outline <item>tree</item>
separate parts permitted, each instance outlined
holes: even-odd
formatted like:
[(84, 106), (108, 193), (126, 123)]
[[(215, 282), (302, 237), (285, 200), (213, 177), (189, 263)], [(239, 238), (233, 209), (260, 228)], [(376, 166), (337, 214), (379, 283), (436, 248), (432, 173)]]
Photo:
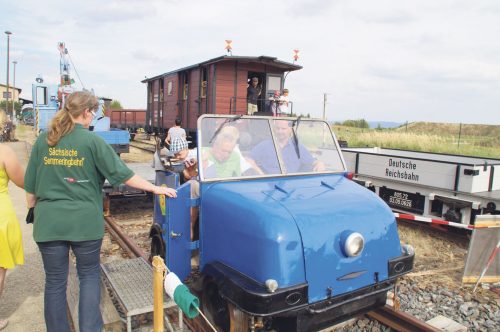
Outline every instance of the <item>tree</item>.
[(347, 120), (342, 123), (344, 126), (360, 128), (368, 129), (369, 127), (369, 125), (367, 121), (363, 119), (358, 119), (360, 120)]
[(113, 109), (123, 109), (122, 105), (121, 104), (118, 100), (113, 100), (110, 104), (110, 108)]
[[(14, 108), (16, 112), (16, 114), (19, 114), (22, 106), (20, 102), (16, 101), (14, 101)], [(0, 110), (6, 111), (6, 100), (2, 100), (1, 102), (0, 100)], [(9, 110), (8, 114), (11, 114), (12, 112), (12, 100), (9, 100)]]

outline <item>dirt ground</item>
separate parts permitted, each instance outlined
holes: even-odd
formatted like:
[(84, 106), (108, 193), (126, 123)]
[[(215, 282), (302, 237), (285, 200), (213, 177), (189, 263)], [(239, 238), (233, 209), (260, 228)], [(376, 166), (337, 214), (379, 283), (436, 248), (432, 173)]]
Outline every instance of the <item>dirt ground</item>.
[(486, 289), (479, 287), (475, 293), (472, 293), (473, 284), (462, 284), (462, 279), (468, 250), (470, 234), (466, 232), (457, 234), (452, 232), (444, 232), (432, 229), (426, 225), (409, 224), (405, 222), (398, 222), (398, 229), (401, 241), (412, 245), (415, 249), (415, 259), (413, 271), (404, 277), (412, 279), (418, 282), (420, 288), (426, 288), (431, 285), (442, 286), (458, 292), (463, 296), (467, 294), (474, 300), (481, 302), (487, 302), (492, 299), (500, 305), (500, 296), (492, 290)]

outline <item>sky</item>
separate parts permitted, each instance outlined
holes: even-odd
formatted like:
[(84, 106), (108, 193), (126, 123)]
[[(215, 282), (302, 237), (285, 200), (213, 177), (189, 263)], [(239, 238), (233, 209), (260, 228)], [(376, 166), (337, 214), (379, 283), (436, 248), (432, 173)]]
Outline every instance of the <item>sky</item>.
[[(31, 84), (39, 73), (47, 82), (57, 84), (59, 79), (59, 53), (56, 46), (59, 41), (65, 42), (74, 66), (72, 75), (81, 89), (79, 76), (85, 88), (94, 90), (96, 94), (120, 101), (124, 108), (146, 108), (146, 86), (141, 80), (226, 54), (225, 39), (233, 40), (233, 56), (273, 56), (284, 61), (293, 62), (293, 49), (300, 49), (299, 65), (304, 69), (289, 73), (286, 83), (295, 112), (322, 117), (324, 94), (327, 93), (326, 114), (328, 120), (363, 119), (370, 121), (421, 121), (463, 123), (500, 124), (500, 2), (496, 0), (423, 0), (413, 1), (391, 0), (269, 0), (265, 1), (177, 0), (110, 0), (106, 1), (0, 0), (0, 31), (10, 31), (10, 61), (16, 61), (16, 86), (23, 89), (21, 96), (31, 100)], [(7, 35), (0, 33), (0, 83), (6, 84), (6, 64)], [(11, 65), (10, 84), (13, 83), (13, 69)]]

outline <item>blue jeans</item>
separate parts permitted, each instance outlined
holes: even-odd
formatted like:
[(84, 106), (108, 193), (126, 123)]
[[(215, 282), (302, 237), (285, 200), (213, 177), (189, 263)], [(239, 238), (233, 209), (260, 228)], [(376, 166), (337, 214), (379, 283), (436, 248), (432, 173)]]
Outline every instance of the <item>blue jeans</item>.
[(68, 274), (69, 252), (70, 247), (76, 257), (76, 264), (79, 280), (79, 327), (81, 332), (97, 332), (102, 330), (103, 323), (99, 305), (100, 301), (100, 251), (102, 239), (97, 240), (73, 242), (74, 241), (54, 241), (37, 243), (42, 256), (46, 276), (44, 300), (44, 310), (47, 332), (70, 332), (67, 315), (66, 294)]

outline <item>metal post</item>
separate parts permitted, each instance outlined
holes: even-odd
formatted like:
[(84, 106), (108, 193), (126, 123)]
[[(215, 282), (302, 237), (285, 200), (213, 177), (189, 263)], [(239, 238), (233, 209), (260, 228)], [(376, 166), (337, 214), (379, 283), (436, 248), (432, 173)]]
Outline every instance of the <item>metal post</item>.
[(10, 35), (13, 34), (9, 31), (5, 31), (5, 33), (7, 36), (7, 68), (6, 73), (7, 71), (6, 80), (6, 92), (7, 90), (6, 97), (6, 113), (9, 114), (9, 73), (10, 69), (9, 62), (10, 42)]
[(326, 120), (326, 109), (327, 97), (327, 93), (324, 93), (324, 97), (323, 110), (323, 120), (327, 121)]
[(17, 87), (16, 86), (16, 69), (17, 61), (12, 61), (13, 65), (14, 63), (13, 78), (13, 88)]
[(153, 289), (154, 311), (154, 332), (164, 332), (164, 323), (163, 300), (163, 278), (165, 271), (164, 262), (160, 256), (154, 256), (152, 264), (153, 268)]
[(16, 110), (14, 104), (14, 100), (16, 85), (16, 67), (17, 61), (13, 61), (14, 68), (13, 75), (13, 95), (12, 97), (13, 121), (16, 125), (17, 123), (17, 117)]
[(458, 144), (458, 150), (460, 147), (460, 142), (461, 136), (462, 124), (460, 123), (459, 129)]

